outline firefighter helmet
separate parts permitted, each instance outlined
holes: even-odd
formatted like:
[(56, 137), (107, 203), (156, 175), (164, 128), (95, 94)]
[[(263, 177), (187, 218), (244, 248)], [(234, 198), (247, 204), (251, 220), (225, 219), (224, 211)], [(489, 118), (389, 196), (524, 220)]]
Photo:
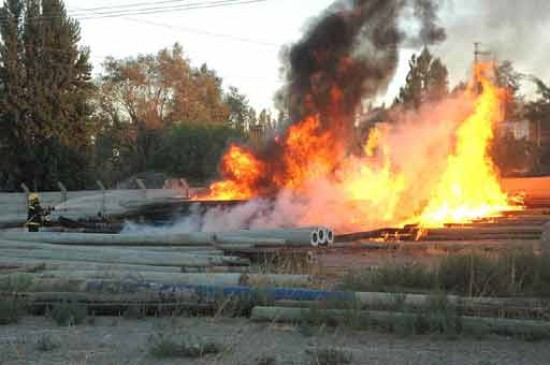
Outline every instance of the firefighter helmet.
[(36, 193), (30, 193), (29, 196), (29, 203), (39, 202), (39, 195)]

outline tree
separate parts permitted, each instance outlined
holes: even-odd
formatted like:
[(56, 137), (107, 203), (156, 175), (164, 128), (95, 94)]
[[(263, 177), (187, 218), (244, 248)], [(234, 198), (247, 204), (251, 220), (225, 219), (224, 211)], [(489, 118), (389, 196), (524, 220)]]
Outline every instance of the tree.
[(546, 85), (543, 81), (537, 78), (532, 78), (533, 82), (536, 84), (538, 97), (537, 99), (529, 103), (526, 107), (526, 115), (530, 120), (535, 121), (540, 121), (547, 125), (550, 129), (550, 87)]
[[(182, 48), (176, 44), (172, 50), (165, 49), (160, 51), (157, 55), (141, 55), (120, 60), (110, 57), (103, 63), (104, 71), (101, 81), (100, 105), (106, 116), (110, 114), (135, 126), (142, 121), (150, 128), (160, 128), (164, 126), (175, 87), (175, 83), (190, 77), (191, 69), (188, 61), (183, 57)], [(113, 114), (112, 111), (122, 110), (122, 114)]]
[(516, 71), (512, 63), (512, 62), (506, 60), (502, 62), (495, 67), (495, 77), (497, 85), (506, 90), (505, 114), (507, 119), (517, 119), (521, 118), (523, 101), (521, 96), (519, 95), (520, 83), (522, 75)]
[(193, 70), (189, 85), (179, 84), (175, 91), (175, 97), (172, 106), (171, 120), (185, 122), (194, 122), (223, 124), (227, 123), (229, 116), (229, 109), (227, 105), (224, 101), (222, 87), (222, 79), (218, 77), (215, 71), (208, 68), (205, 63), (198, 69)]
[(503, 176), (513, 176), (519, 174), (524, 174), (530, 171), (536, 164), (537, 155), (536, 146), (525, 138), (521, 139), (517, 139), (510, 131), (502, 131), (495, 139), (492, 144), (490, 152), (493, 160)]
[[(532, 81), (536, 84), (539, 98), (527, 104), (525, 114), (528, 119), (537, 126), (538, 133), (549, 135), (550, 129), (550, 87), (546, 85), (543, 81), (533, 76)], [(537, 169), (546, 173), (550, 172), (550, 146), (546, 145), (543, 142), (537, 146)]]
[[(79, 185), (83, 182), (82, 172), (85, 161), (84, 156), (90, 144), (92, 107), (87, 101), (94, 89), (91, 79), (91, 68), (88, 49), (79, 47), (80, 28), (77, 22), (67, 17), (63, 2), (59, 0), (6, 0), (0, 10), (0, 145), (3, 150), (2, 180), (0, 185), (14, 190), (22, 181), (31, 187), (46, 189), (56, 186), (57, 180), (63, 176), (68, 187)], [(50, 154), (45, 162), (45, 153)]]
[(192, 67), (189, 60), (185, 58), (182, 47), (176, 43), (171, 49), (162, 49), (155, 55), (151, 54), (121, 59), (108, 58), (104, 64), (104, 72), (101, 82), (102, 90), (101, 105), (106, 110), (120, 109), (124, 110), (122, 118), (135, 125), (142, 122), (149, 128), (157, 129), (180, 123), (227, 123), (229, 110), (223, 98), (222, 81), (214, 71), (203, 65), (199, 68)]
[(240, 93), (236, 87), (229, 87), (229, 91), (225, 96), (225, 101), (229, 109), (229, 122), (231, 127), (235, 129), (240, 131), (244, 131), (248, 129), (249, 125), (249, 111), (250, 107), (249, 102), (246, 96)]
[(190, 182), (203, 184), (215, 177), (220, 159), (230, 140), (237, 140), (242, 139), (242, 134), (226, 125), (213, 124), (209, 125), (189, 124), (181, 124), (171, 127), (169, 131), (162, 136), (161, 148), (152, 157), (151, 162), (155, 169), (174, 177), (184, 177)]
[(509, 90), (510, 94), (514, 96), (516, 95), (520, 88), (520, 83), (521, 75), (515, 69), (511, 61), (505, 60), (496, 66), (495, 71), (495, 75), (497, 86), (504, 87)]
[(426, 46), (419, 56), (413, 55), (409, 62), (410, 69), (406, 78), (406, 85), (400, 89), (399, 95), (395, 101), (395, 104), (401, 104), (408, 108), (418, 109), (422, 103), (435, 100), (439, 100), (448, 94), (448, 71), (439, 58), (435, 58), (430, 52)]
[[(98, 128), (96, 158), (96, 165), (100, 171), (105, 172), (105, 178), (110, 184), (134, 174), (148, 170), (160, 170), (172, 173), (179, 172), (190, 172), (181, 168), (182, 162), (166, 156), (158, 158), (159, 154), (165, 150), (165, 144), (178, 141), (172, 145), (171, 153), (178, 156), (185, 155), (185, 163), (192, 167), (204, 160), (200, 155), (189, 152), (192, 146), (199, 142), (210, 143), (210, 140), (196, 130), (207, 130), (215, 125), (221, 128), (234, 128), (242, 132), (248, 123), (249, 109), (248, 100), (234, 88), (230, 88), (229, 93), (225, 94), (222, 89), (222, 79), (205, 64), (197, 68), (192, 66), (190, 60), (185, 57), (183, 49), (178, 43), (169, 48), (162, 49), (158, 53), (122, 59), (108, 58), (104, 65), (104, 72), (100, 80), (100, 90), (96, 102), (98, 109), (96, 117), (102, 127)], [(178, 133), (179, 138), (168, 138), (179, 125), (182, 129)], [(199, 173), (194, 169), (193, 176), (200, 178), (207, 175)], [(182, 137), (181, 133), (190, 133), (190, 139)], [(191, 142), (193, 136), (203, 139), (199, 141)], [(221, 133), (217, 136), (226, 136)]]

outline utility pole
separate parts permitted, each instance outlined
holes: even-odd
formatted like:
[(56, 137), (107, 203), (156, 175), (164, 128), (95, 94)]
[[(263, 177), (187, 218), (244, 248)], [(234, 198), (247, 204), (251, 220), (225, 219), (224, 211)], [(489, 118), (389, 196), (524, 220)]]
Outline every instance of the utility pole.
[(477, 94), (478, 95), (482, 93), (482, 88), (481, 83), (478, 77), (478, 70), (477, 72), (479, 62), (480, 52), (480, 47), (481, 43), (479, 42), (474, 42), (474, 65), (473, 69), (474, 75), (475, 90)]
[[(482, 42), (474, 42), (474, 80), (478, 94), (481, 94), (482, 90), (481, 82), (478, 78), (477, 71), (477, 66), (479, 65), (482, 56), (491, 56), (492, 54), (491, 52), (483, 51), (481, 49)], [(494, 64), (496, 69), (496, 62), (497, 61), (493, 60)]]
[(476, 66), (478, 65), (480, 61), (482, 56), (491, 56), (492, 54), (491, 52), (483, 51), (481, 49), (482, 42), (474, 42), (474, 66)]

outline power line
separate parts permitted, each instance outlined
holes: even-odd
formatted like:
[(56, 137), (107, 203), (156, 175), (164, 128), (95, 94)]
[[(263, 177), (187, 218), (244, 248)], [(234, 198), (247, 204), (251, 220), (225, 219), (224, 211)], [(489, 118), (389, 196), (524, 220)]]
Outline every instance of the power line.
[(78, 8), (77, 11), (87, 11), (91, 12), (114, 9), (136, 8), (137, 7), (158, 5), (169, 4), (188, 2), (188, 0), (165, 0), (161, 1), (136, 3), (131, 3), (115, 5), (112, 4), (107, 6), (102, 6), (91, 8)]
[[(136, 15), (148, 15), (165, 13), (170, 12), (183, 12), (187, 11), (223, 7), (228, 7), (240, 5), (246, 5), (268, 1), (266, 0), (226, 0), (204, 1), (197, 1), (190, 3), (180, 3), (184, 0), (176, 0), (181, 4), (175, 5), (143, 8), (133, 9), (112, 9), (112, 11), (106, 11), (78, 10), (71, 12), (67, 10), (67, 16), (71, 18), (77, 18), (81, 20), (99, 19), (103, 18), (122, 17)], [(25, 19), (37, 19), (42, 20), (61, 18), (61, 14), (45, 14), (43, 13), (35, 16), (26, 16)], [(6, 19), (6, 16), (0, 16), (0, 21)], [(167, 1), (177, 1), (175, 0), (164, 0)]]
[[(271, 47), (279, 47), (279, 45), (274, 43), (243, 37), (235, 36), (228, 34), (216, 33), (199, 29), (176, 26), (144, 19), (131, 18), (126, 15), (122, 14), (120, 15), (116, 15), (130, 21), (169, 29), (179, 31), (207, 36), (221, 38), (230, 40)], [(180, 11), (223, 6), (230, 6), (262, 2), (267, 0), (222, 0), (220, 1), (216, 1), (204, 2), (200, 4), (196, 2), (188, 5), (192, 5), (192, 8), (186, 9), (180, 9)], [(163, 0), (155, 3), (158, 4), (163, 4), (187, 1), (185, 0)], [(40, 19), (47, 18), (55, 18), (59, 16), (50, 16), (42, 14), (42, 15), (35, 17)], [(64, 52), (59, 49), (55, 49), (47, 46), (45, 48), (55, 52)], [(169, 10), (161, 9), (156, 9), (156, 12), (165, 12)], [(97, 59), (101, 57), (94, 56), (91, 51), (90, 57)], [(86, 9), (91, 13), (95, 13), (90, 10), (92, 9)], [(87, 19), (92, 17), (90, 14)], [(142, 5), (147, 3), (138, 3)]]
[(171, 12), (181, 12), (193, 10), (217, 8), (220, 7), (227, 7), (239, 5), (245, 5), (263, 2), (267, 0), (219, 0), (217, 1), (213, 1), (207, 2), (183, 4), (170, 6), (144, 8), (123, 10), (101, 11), (74, 13), (70, 13), (69, 15), (83, 20), (92, 19), (97, 19), (115, 17), (120, 17), (136, 15), (147, 15)]
[[(279, 47), (280, 45), (275, 43), (243, 37), (235, 36), (228, 34), (217, 33), (199, 29), (186, 27), (176, 26), (150, 20), (131, 18), (125, 15), (124, 14), (123, 18), (129, 21), (160, 27), (177, 31), (213, 37), (225, 39), (270, 47)], [(232, 5), (237, 5), (244, 2), (245, 4), (257, 2), (263, 2), (267, 0), (259, 0), (249, 1), (237, 0), (229, 1), (222, 1), (223, 3), (232, 2)], [(162, 1), (156, 2), (156, 4), (165, 3), (169, 3), (186, 1), (188, 0), (164, 0)], [(129, 6), (127, 4), (119, 6)], [(144, 2), (139, 4), (145, 4)]]
[(278, 48), (281, 46), (278, 44), (266, 41), (243, 37), (235, 36), (230, 34), (218, 33), (208, 31), (199, 29), (177, 26), (149, 20), (125, 17), (126, 20), (134, 22), (160, 27), (177, 31), (219, 38), (225, 39), (257, 45), (269, 47), (274, 47)]

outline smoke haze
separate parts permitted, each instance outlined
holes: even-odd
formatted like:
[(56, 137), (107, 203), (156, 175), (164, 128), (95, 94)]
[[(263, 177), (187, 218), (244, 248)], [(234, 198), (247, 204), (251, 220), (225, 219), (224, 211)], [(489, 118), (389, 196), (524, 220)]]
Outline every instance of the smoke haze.
[(481, 42), (484, 49), (493, 53), (499, 60), (511, 60), (518, 70), (524, 73), (535, 74), (545, 81), (550, 81), (550, 68), (547, 61), (547, 56), (550, 52), (550, 42), (547, 36), (550, 26), (550, 1), (544, 0), (501, 0), (497, 1), (487, 0), (447, 0), (443, 7), (442, 17), (447, 33), (447, 41), (436, 48), (438, 54), (449, 67), (454, 82), (462, 80), (466, 77), (466, 73), (473, 59), (473, 42)]
[[(260, 166), (258, 173), (231, 168), (224, 171), (226, 180), (240, 186), (242, 174), (257, 196), (264, 197), (230, 209), (212, 209), (204, 215), (195, 214), (188, 217), (171, 229), (182, 232), (199, 231), (214, 232), (238, 229), (326, 225), (340, 232), (404, 224), (421, 213), (435, 190), (456, 146), (457, 130), (471, 114), (477, 103), (467, 93), (453, 96), (439, 102), (423, 105), (419, 111), (412, 112), (394, 111), (391, 120), (396, 122), (379, 128), (376, 144), (377, 148), (371, 152), (353, 153), (350, 146), (353, 142), (348, 135), (355, 122), (355, 113), (360, 102), (385, 92), (399, 63), (399, 48), (405, 45), (435, 44), (445, 39), (445, 32), (437, 24), (438, 2), (425, 0), (342, 0), (336, 2), (310, 26), (304, 38), (288, 49), (286, 69), (287, 86), (284, 92), (291, 118), (291, 128), (279, 138), (257, 150), (242, 148), (256, 160), (252, 166)], [(469, 24), (479, 24), (469, 13), (451, 13), (446, 3), (447, 18), (452, 30), (447, 44), (439, 47), (439, 53), (456, 52), (456, 61), (471, 64), (471, 42)], [(495, 21), (499, 16), (489, 13), (484, 24), (493, 24), (502, 37), (510, 29)], [(491, 114), (482, 114), (483, 122), (490, 123)], [(299, 181), (298, 189), (285, 183)], [(479, 7), (490, 7), (488, 0)], [(521, 16), (527, 23), (528, 12)], [(408, 16), (413, 16), (417, 24), (412, 21)], [(291, 137), (298, 139), (288, 143)], [(461, 4), (460, 9), (469, 9)]]

